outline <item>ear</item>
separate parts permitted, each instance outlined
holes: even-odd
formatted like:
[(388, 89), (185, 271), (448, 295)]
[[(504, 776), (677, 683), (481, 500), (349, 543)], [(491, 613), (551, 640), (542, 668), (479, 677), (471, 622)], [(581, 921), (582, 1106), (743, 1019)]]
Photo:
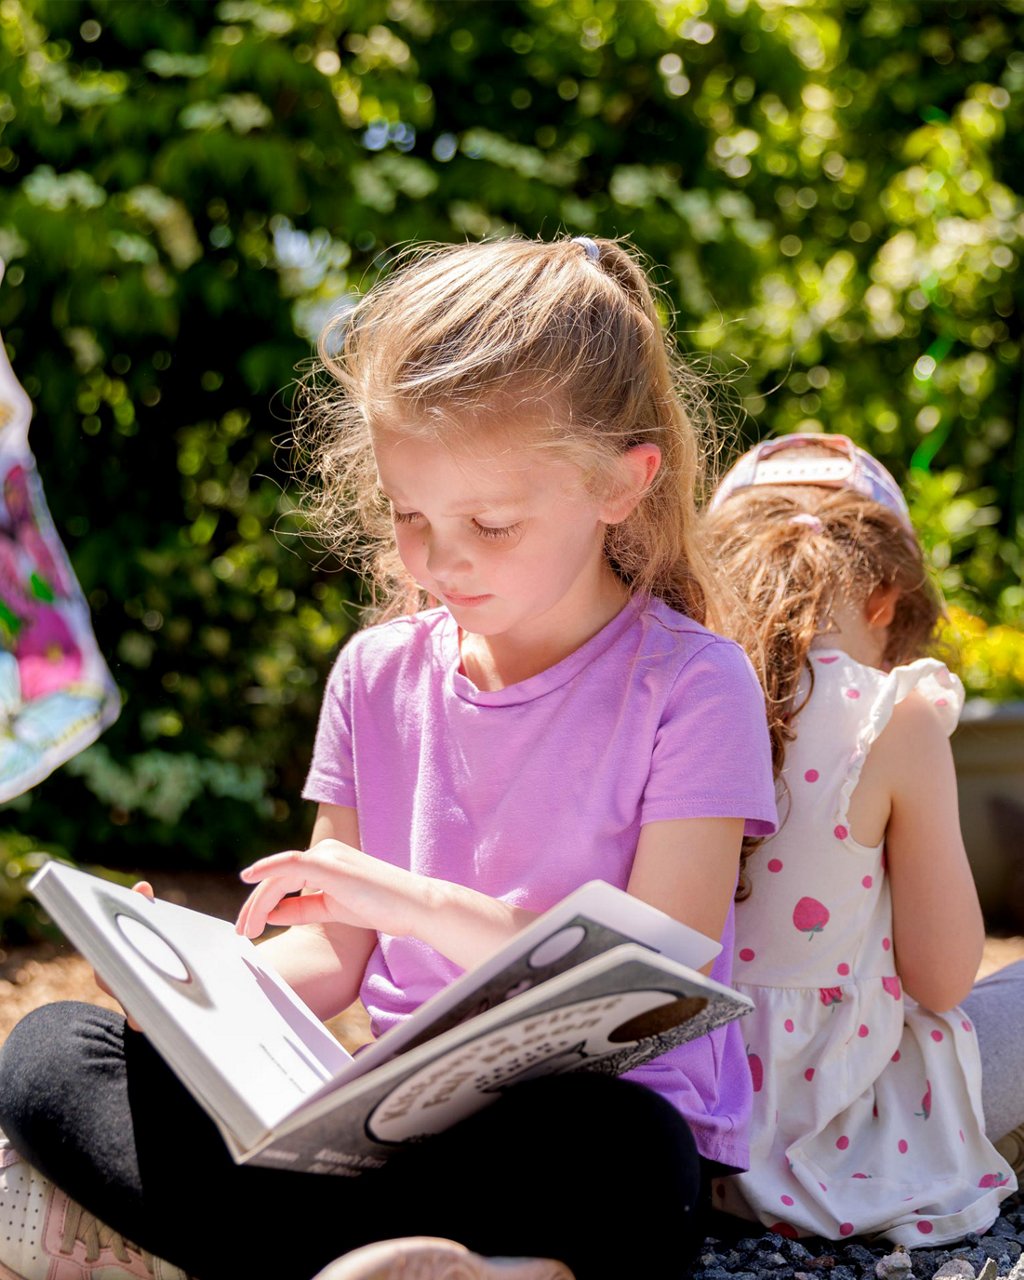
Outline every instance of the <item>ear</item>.
[(661, 463), (661, 449), (654, 443), (643, 443), (631, 447), (618, 457), (616, 464), (616, 478), (601, 508), (601, 518), (605, 524), (618, 524), (628, 519), (652, 483)]
[(894, 584), (880, 584), (870, 594), (865, 606), (865, 618), (869, 626), (873, 628), (887, 628), (892, 624), (900, 595), (899, 588)]

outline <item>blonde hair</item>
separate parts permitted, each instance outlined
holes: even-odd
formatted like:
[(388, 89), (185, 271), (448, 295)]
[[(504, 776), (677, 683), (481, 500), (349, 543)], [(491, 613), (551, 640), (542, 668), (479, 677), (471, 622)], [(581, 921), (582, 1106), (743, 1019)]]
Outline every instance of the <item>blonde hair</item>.
[(403, 569), (397, 555), (389, 510), (379, 494), (371, 444), (374, 430), (409, 432), (449, 442), (480, 428), (495, 409), (512, 414), (525, 408), (539, 447), (552, 447), (582, 466), (593, 489), (609, 485), (617, 458), (632, 446), (653, 442), (661, 451), (661, 468), (629, 518), (607, 529), (605, 549), (609, 563), (633, 596), (653, 595), (703, 623), (711, 610), (711, 578), (697, 533), (694, 495), (703, 487), (705, 438), (712, 428), (705, 386), (675, 353), (659, 319), (654, 292), (636, 253), (613, 240), (544, 242), (515, 237), (480, 243), (413, 247), (349, 314), (329, 325), (320, 342), (320, 368), (306, 384), (294, 441), (313, 480), (307, 491), (307, 508), (326, 545), (372, 580), (378, 619), (424, 607), (428, 600)]
[[(827, 632), (832, 606), (843, 601), (862, 608), (877, 587), (893, 587), (898, 591), (893, 621), (888, 628), (884, 662), (891, 667), (923, 655), (943, 610), (939, 596), (929, 577), (920, 545), (900, 518), (888, 508), (853, 491), (811, 486), (767, 486), (741, 489), (703, 519), (715, 570), (728, 580), (732, 592), (725, 630), (747, 651), (764, 689), (776, 779), (783, 772), (786, 744), (796, 736), (794, 722), (806, 699), (799, 701), (800, 676), (807, 670), (813, 688), (813, 671), (807, 657), (814, 639)], [(800, 520), (804, 513), (817, 519)]]

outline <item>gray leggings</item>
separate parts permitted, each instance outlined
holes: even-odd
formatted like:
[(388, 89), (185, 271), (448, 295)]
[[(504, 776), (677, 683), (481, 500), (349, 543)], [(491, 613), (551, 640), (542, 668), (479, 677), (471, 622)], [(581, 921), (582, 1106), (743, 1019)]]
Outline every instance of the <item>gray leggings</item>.
[(1020, 960), (978, 981), (962, 1005), (976, 1028), (982, 1063), (982, 1097), (987, 1136), (997, 1140), (1024, 1123), (1024, 1088), (1021, 1083), (1024, 1060), (1022, 1033), (1024, 1026), (1024, 960)]

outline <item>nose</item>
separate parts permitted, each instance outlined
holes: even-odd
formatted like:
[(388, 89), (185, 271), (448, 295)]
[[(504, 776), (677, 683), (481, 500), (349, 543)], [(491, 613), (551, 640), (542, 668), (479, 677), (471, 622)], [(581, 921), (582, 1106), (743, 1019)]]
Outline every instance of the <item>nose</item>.
[(454, 532), (440, 532), (432, 527), (425, 536), (426, 548), (426, 567), (432, 578), (441, 584), (452, 584), (457, 581), (459, 575), (471, 568), (471, 561), (463, 540)]

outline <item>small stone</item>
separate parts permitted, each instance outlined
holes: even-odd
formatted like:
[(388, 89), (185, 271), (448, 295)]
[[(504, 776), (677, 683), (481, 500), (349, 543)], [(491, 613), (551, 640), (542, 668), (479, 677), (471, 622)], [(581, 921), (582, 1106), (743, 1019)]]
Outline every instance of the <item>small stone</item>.
[[(983, 1247), (979, 1236), (977, 1246), (970, 1249), (966, 1256), (975, 1268), (976, 1274), (982, 1270), (988, 1260), (987, 1256)], [(968, 1243), (970, 1243), (970, 1236), (966, 1237)]]
[(977, 1280), (996, 1280), (998, 1273), (998, 1267), (996, 1261), (990, 1256), (984, 1264), (980, 1272), (978, 1273)]
[(1006, 1280), (1024, 1280), (1024, 1256), (1018, 1260), (1008, 1275)]
[(959, 1280), (962, 1276), (966, 1280), (975, 1280), (974, 1268), (964, 1259), (960, 1258), (953, 1258), (946, 1262), (934, 1272), (934, 1280)]
[(912, 1260), (904, 1248), (898, 1247), (892, 1252), (883, 1257), (875, 1264), (874, 1273), (880, 1280), (901, 1280), (912, 1272), (913, 1267)]

